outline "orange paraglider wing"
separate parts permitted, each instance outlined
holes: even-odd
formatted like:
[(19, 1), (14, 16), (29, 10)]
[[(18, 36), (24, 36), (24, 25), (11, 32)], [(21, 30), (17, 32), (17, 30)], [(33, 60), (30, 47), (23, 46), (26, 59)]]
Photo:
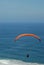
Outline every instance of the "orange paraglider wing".
[(41, 42), (41, 41), (40, 37), (34, 34), (21, 34), (17, 36), (16, 35), (15, 41), (21, 38), (22, 37), (27, 36), (31, 36), (37, 39)]

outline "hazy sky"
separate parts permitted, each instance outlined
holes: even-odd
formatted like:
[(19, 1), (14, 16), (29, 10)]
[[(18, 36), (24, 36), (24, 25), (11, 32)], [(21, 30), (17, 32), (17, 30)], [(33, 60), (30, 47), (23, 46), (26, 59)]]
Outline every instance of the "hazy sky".
[(23, 21), (29, 20), (27, 21), (34, 20), (39, 20), (44, 21), (44, 0), (0, 0), (0, 22), (1, 20), (6, 21), (4, 20), (8, 21), (12, 21), (10, 20), (17, 21), (15, 20), (20, 21), (22, 20)]

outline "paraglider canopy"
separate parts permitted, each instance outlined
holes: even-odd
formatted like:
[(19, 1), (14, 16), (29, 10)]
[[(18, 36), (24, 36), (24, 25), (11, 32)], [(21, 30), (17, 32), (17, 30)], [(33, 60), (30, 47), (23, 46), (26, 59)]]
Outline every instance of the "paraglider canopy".
[(22, 37), (27, 36), (31, 36), (37, 39), (41, 42), (41, 41), (40, 37), (34, 34), (21, 34), (17, 36), (16, 35), (15, 41), (16, 41)]

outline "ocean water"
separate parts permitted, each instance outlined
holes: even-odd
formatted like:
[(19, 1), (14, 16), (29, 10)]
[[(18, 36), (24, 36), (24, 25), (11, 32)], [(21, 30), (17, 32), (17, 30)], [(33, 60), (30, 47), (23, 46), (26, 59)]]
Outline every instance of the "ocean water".
[[(28, 65), (42, 65), (43, 64), (44, 65), (44, 23), (0, 23), (0, 65), (25, 65), (23, 64)], [(32, 37), (23, 37), (18, 40), (15, 42), (14, 41), (15, 37), (20, 34), (22, 34), (23, 33), (32, 33), (38, 35), (41, 39), (42, 40), (41, 43), (36, 39)], [(26, 57), (27, 54), (29, 54), (29, 58)]]

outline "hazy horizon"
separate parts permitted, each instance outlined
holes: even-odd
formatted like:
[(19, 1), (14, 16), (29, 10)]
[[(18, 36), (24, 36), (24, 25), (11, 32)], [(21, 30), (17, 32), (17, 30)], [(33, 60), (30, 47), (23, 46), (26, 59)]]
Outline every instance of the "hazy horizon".
[(0, 0), (0, 22), (44, 22), (44, 0)]

